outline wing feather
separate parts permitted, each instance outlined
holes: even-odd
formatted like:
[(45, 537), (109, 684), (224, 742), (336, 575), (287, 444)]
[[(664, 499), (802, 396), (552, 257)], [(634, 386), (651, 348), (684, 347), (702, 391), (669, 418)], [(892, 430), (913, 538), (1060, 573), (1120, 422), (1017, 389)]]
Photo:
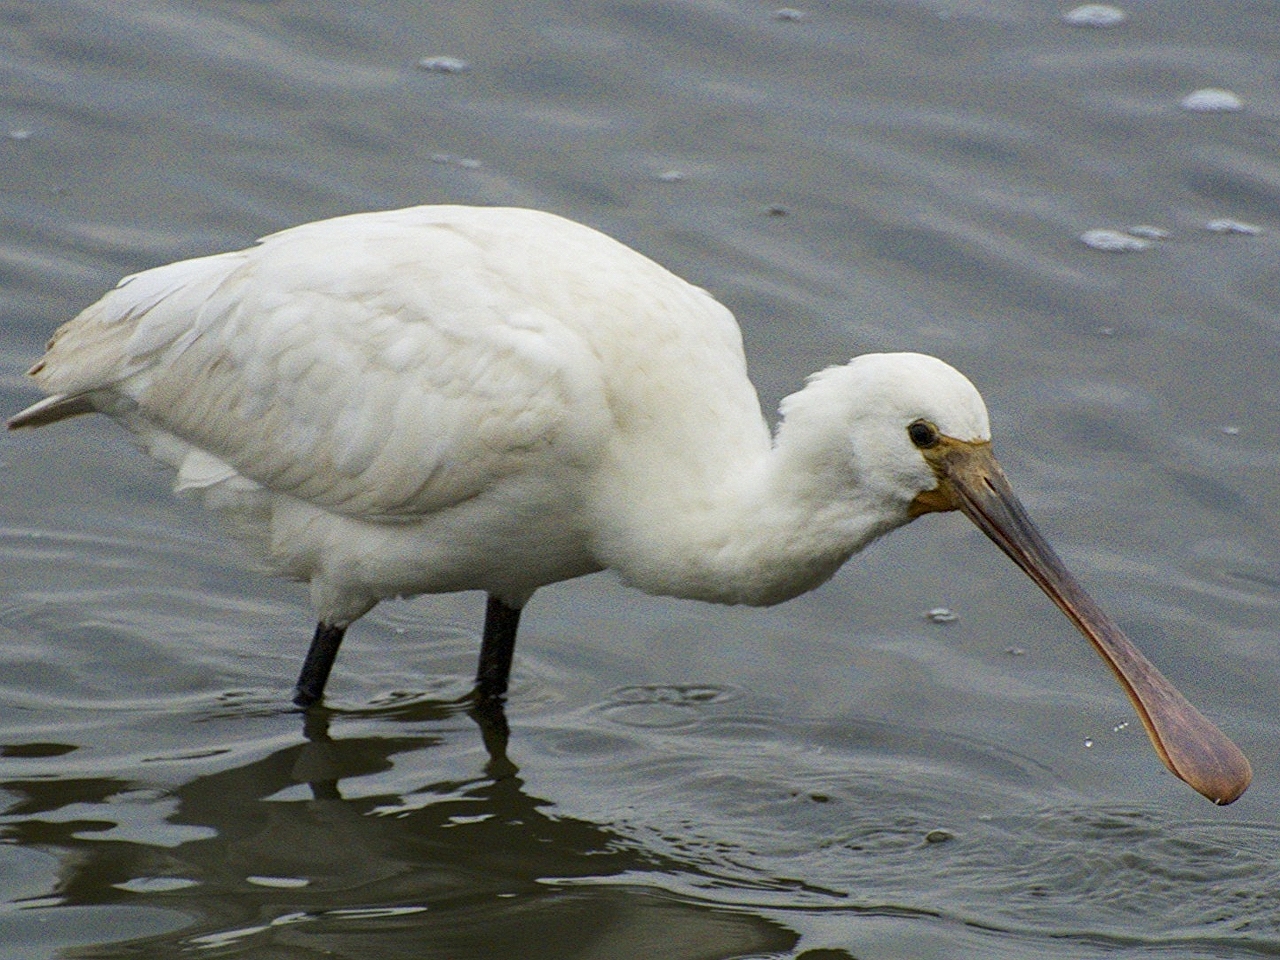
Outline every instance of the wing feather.
[[(248, 250), (177, 263), (133, 276), (60, 330), (32, 374), (52, 398), (16, 416), (11, 426), (36, 425), (96, 408), (114, 416), (135, 432), (147, 450), (179, 469), (179, 486), (212, 488), (225, 466), (249, 484), (360, 520), (410, 521), (487, 494), (501, 499), (513, 522), (535, 502), (571, 512), (576, 498), (564, 485), (575, 482), (633, 501), (620, 515), (660, 513), (668, 499), (713, 490), (727, 470), (768, 447), (770, 438), (746, 372), (739, 329), (728, 311), (703, 292), (600, 233), (548, 214), (512, 209), (420, 207), (324, 220), (274, 234)], [(537, 496), (518, 487), (525, 482), (542, 485)]]
[[(534, 309), (473, 240), (457, 230), (384, 216), (322, 222), (278, 234), (245, 251), (174, 264), (133, 276), (58, 332), (34, 376), (69, 409), (84, 401), (120, 418), (156, 453), (155, 432), (171, 435), (212, 459), (188, 458), (180, 485), (199, 487), (226, 465), (255, 483), (346, 515), (371, 519), (412, 519), (479, 495), (526, 465), (529, 451), (557, 449), (559, 458), (582, 450), (591, 425), (581, 418), (583, 394), (598, 390), (596, 362), (581, 338), (555, 317)], [(587, 408), (606, 409), (598, 397)]]

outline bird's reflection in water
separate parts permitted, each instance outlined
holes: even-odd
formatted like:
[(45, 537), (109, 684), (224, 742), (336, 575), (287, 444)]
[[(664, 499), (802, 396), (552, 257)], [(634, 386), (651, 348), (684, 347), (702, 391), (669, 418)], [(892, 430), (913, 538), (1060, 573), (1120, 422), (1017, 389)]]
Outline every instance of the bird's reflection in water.
[[(15, 822), (16, 840), (66, 850), (58, 894), (64, 906), (117, 905), (118, 910), (147, 905), (197, 919), (171, 934), (95, 948), (94, 957), (186, 957), (197, 947), (255, 956), (284, 949), (297, 956), (462, 957), (717, 957), (790, 951), (798, 940), (794, 932), (757, 916), (696, 903), (644, 885), (644, 875), (689, 872), (689, 865), (670, 861), (604, 825), (556, 815), (553, 802), (529, 795), (506, 751), (509, 730), (500, 704), (416, 701), (368, 711), (309, 710), (301, 719), (304, 738), (246, 764), (195, 778), (168, 793), (152, 814), (168, 829), (198, 838), (164, 847), (133, 841), (105, 843), (85, 839), (84, 823)], [(406, 792), (377, 792), (376, 779), (419, 752), (472, 748), (477, 733), (456, 720), (464, 713), (478, 725), (487, 756), (478, 775), (424, 784)], [(59, 802), (65, 806), (128, 789), (123, 783), (66, 783)], [(35, 784), (18, 782), (0, 785), (18, 794), (41, 792)], [(381, 735), (341, 736), (344, 727), (368, 730), (371, 721)], [(456, 752), (447, 769), (457, 772)]]
[(502, 699), (489, 697), (478, 697), (471, 700), (467, 712), (479, 728), (489, 759), (485, 773), (496, 780), (515, 776), (519, 770), (508, 758), (506, 752), (510, 737), (510, 730)]
[[(488, 758), (483, 769), (484, 777), (494, 782), (516, 780), (520, 769), (506, 756), (511, 732), (502, 699), (469, 695), (454, 701), (416, 701), (389, 710), (379, 709), (375, 714), (383, 719), (419, 723), (441, 722), (463, 712), (475, 723)], [(342, 712), (318, 705), (302, 711), (302, 731), (306, 742), (294, 773), (298, 781), (308, 783), (315, 799), (342, 799), (338, 781), (345, 775), (330, 730), (333, 719), (342, 716)]]

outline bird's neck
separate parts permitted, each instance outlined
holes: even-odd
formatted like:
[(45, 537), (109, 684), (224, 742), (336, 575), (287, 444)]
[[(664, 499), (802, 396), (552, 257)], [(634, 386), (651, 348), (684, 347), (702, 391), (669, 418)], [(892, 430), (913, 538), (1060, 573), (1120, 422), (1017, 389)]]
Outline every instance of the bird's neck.
[(847, 453), (783, 424), (774, 443), (728, 465), (713, 482), (686, 484), (671, 476), (633, 517), (626, 548), (607, 561), (630, 584), (651, 593), (731, 604), (770, 605), (802, 594), (828, 580), (854, 552), (908, 520), (906, 505), (888, 499), (861, 484)]

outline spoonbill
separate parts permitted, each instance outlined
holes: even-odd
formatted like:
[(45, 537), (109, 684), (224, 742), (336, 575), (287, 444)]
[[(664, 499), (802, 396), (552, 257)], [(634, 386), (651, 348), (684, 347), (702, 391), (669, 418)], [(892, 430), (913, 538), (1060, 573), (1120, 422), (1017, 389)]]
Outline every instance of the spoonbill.
[(782, 422), (772, 437), (747, 372), (739, 328), (729, 311), (705, 292), (594, 229), (545, 213), (522, 209), (425, 206), (333, 218), (274, 233), (248, 249), (183, 261), (132, 275), (56, 332), (30, 374), (48, 396), (8, 420), (8, 428), (37, 427), (97, 410), (124, 424), (145, 451), (175, 469), (174, 491), (195, 494), (224, 517), (270, 571), (308, 583), (318, 623), (293, 698), (304, 709), (320, 700), (346, 628), (383, 598), (477, 589), (488, 595), (475, 695), (492, 702), (505, 696), (521, 609), (540, 586), (609, 568), (640, 591), (727, 604), (773, 605), (811, 590), (876, 538), (925, 513), (960, 509), (1031, 577), (1090, 640), (1121, 682), (1161, 759), (1174, 774), (1217, 803), (1230, 803), (1252, 778), (1246, 756), (1168, 682), (1081, 588), (1033, 525), (992, 454), (987, 410), (970, 380), (939, 359), (912, 353), (869, 354), (821, 371), (781, 404)]

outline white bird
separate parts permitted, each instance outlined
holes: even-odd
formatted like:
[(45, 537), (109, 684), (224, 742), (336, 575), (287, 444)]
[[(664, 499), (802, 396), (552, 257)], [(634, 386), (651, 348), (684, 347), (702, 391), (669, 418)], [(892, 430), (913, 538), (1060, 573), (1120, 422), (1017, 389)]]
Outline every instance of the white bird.
[(871, 354), (819, 372), (781, 405), (782, 423), (771, 437), (747, 373), (739, 328), (729, 311), (707, 294), (602, 233), (546, 213), (517, 209), (428, 206), (335, 218), (275, 233), (249, 249), (180, 262), (133, 275), (57, 332), (31, 374), (49, 396), (10, 419), (9, 428), (34, 427), (97, 410), (124, 424), (146, 451), (176, 470), (175, 491), (196, 494), (225, 517), (271, 571), (309, 583), (318, 625), (294, 694), (301, 707), (319, 701), (346, 627), (386, 597), (478, 589), (489, 595), (476, 691), (480, 698), (501, 699), (506, 689), (520, 611), (539, 586), (606, 569), (645, 592), (730, 604), (771, 605), (824, 583), (856, 550), (923, 513), (960, 508), (1031, 576), (1090, 639), (1118, 675), (1168, 769), (1216, 802), (1231, 802), (1250, 782), (1248, 759), (1165, 680), (1077, 585), (1030, 522), (991, 453), (987, 411), (973, 384), (945, 362), (915, 353)]

